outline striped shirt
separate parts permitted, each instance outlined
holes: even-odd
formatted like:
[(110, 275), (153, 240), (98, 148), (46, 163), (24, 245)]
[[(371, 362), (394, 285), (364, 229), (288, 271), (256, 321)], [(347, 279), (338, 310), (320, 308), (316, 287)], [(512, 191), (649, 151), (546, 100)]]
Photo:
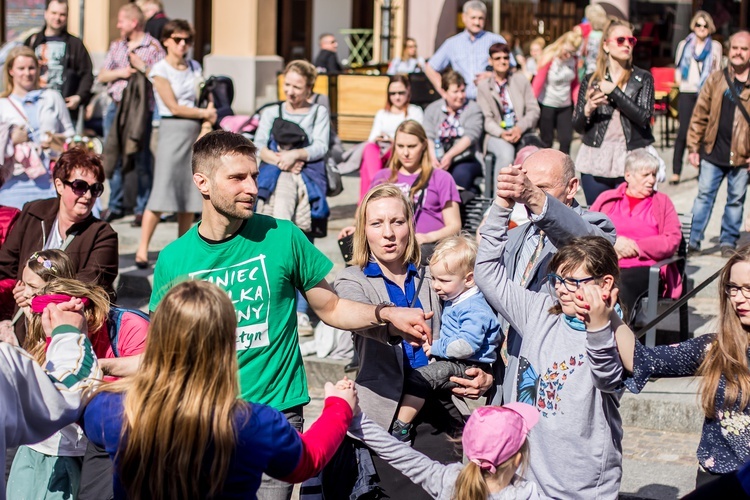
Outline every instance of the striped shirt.
[[(130, 52), (128, 40), (120, 39), (112, 42), (105, 59), (104, 66), (104, 70), (112, 70), (124, 68), (130, 66), (129, 52)], [(135, 54), (138, 55), (149, 68), (165, 57), (165, 53), (160, 44), (157, 40), (145, 32), (143, 38), (138, 46), (134, 50)], [(122, 99), (123, 93), (128, 83), (128, 79), (117, 79), (107, 84), (107, 91), (114, 102), (119, 103)]]
[(430, 66), (440, 73), (449, 65), (466, 80), (466, 94), (468, 99), (476, 100), (477, 90), (474, 80), (477, 74), (484, 72), (488, 64), (490, 46), (496, 43), (507, 43), (502, 36), (486, 31), (482, 31), (475, 36), (473, 40), (467, 29), (460, 33), (447, 39), (438, 49), (429, 60)]

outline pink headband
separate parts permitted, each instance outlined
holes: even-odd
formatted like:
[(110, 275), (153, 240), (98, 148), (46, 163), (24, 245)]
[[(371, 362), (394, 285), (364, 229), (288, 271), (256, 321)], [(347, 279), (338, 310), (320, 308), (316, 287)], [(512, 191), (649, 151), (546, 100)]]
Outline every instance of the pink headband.
[[(34, 314), (41, 314), (48, 304), (60, 304), (65, 303), (76, 297), (63, 294), (51, 294), (47, 295), (42, 295), (34, 296), (31, 301), (31, 309)], [(86, 307), (89, 303), (89, 299), (81, 296), (81, 300)]]

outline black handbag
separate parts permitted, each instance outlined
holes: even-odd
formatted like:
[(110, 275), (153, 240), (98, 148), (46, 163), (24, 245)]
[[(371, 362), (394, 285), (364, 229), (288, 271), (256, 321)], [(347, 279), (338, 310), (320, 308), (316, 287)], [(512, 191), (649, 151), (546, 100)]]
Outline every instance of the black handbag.
[[(466, 161), (471, 159), (475, 157), (475, 149), (473, 145), (472, 145), (454, 157), (451, 162), (451, 165), (455, 165)], [(463, 137), (456, 137), (452, 138), (442, 139), (440, 140), (444, 153), (448, 151)]]

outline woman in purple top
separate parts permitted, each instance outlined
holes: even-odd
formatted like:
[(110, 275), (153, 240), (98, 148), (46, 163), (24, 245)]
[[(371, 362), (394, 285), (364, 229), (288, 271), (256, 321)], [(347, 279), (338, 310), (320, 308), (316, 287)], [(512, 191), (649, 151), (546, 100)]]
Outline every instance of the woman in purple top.
[[(399, 187), (407, 198), (413, 203), (417, 242), (422, 245), (435, 243), (446, 237), (459, 234), (461, 227), (461, 219), (459, 211), (460, 198), (457, 186), (450, 173), (443, 170), (433, 168), (428, 153), (428, 140), (424, 128), (415, 120), (406, 120), (400, 124), (396, 130), (388, 167), (380, 171), (374, 176), (370, 187), (386, 183), (392, 183)], [(355, 227), (351, 226), (343, 229), (338, 237), (342, 238), (354, 232)]]

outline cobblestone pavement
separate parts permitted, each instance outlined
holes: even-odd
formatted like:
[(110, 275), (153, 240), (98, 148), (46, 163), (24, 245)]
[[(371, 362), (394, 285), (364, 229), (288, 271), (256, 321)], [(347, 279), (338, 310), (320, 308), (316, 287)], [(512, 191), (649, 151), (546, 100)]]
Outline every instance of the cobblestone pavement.
[(630, 427), (625, 427), (623, 442), (623, 459), (651, 462), (657, 461), (663, 463), (687, 466), (697, 468), (696, 452), (700, 438), (700, 434), (687, 434)]

